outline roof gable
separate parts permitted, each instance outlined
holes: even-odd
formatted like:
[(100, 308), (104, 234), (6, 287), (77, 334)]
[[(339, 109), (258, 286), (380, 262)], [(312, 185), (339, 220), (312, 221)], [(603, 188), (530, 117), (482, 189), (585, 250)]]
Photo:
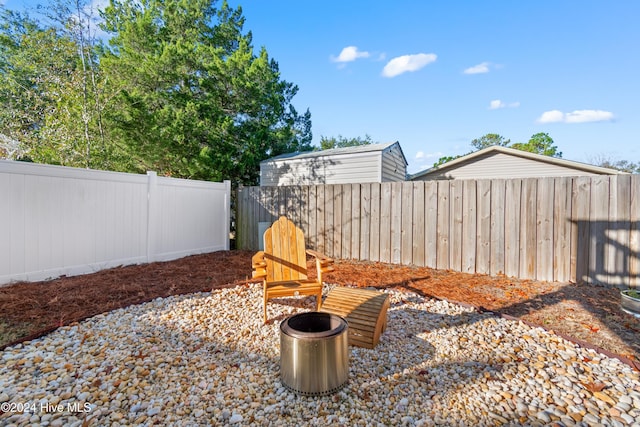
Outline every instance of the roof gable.
[(591, 174), (616, 175), (625, 173), (614, 169), (606, 168), (569, 160), (547, 156), (507, 147), (497, 146), (492, 146), (474, 152), (458, 158), (438, 166), (430, 168), (412, 175), (410, 179), (417, 179), (436, 174), (440, 175), (476, 161), (480, 161), (490, 155), (501, 154), (561, 167)]

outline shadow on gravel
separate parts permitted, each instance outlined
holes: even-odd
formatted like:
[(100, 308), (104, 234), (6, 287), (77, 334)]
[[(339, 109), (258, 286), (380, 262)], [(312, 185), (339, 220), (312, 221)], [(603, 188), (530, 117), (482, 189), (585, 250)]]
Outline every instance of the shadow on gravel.
[[(640, 322), (633, 316), (623, 312), (619, 307), (620, 298), (618, 289), (600, 285), (588, 284), (580, 285), (568, 284), (561, 287), (558, 291), (541, 294), (514, 304), (504, 306), (494, 311), (453, 300), (448, 301), (465, 306), (475, 308), (482, 312), (489, 311), (510, 319), (520, 320), (524, 316), (535, 312), (539, 322), (524, 322), (534, 326), (545, 327), (544, 317), (546, 308), (561, 304), (563, 312), (559, 318), (555, 317), (554, 322), (562, 321), (567, 324), (574, 323), (574, 330), (584, 330), (584, 336), (574, 336), (558, 330), (553, 330), (556, 334), (583, 347), (592, 348), (604, 354), (618, 359), (640, 371), (640, 342), (637, 337), (640, 332)], [(579, 311), (570, 307), (578, 306), (593, 315), (601, 325), (627, 345), (632, 353), (602, 348), (591, 342), (596, 341), (593, 335), (600, 331), (600, 326), (591, 324), (588, 318), (581, 318)], [(442, 299), (437, 296), (429, 294), (419, 287), (405, 282), (388, 286), (405, 289), (427, 298)]]

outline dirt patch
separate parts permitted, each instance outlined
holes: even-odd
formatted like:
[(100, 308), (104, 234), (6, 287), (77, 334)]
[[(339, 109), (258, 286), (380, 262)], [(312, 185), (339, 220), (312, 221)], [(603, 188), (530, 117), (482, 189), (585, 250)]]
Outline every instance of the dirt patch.
[[(599, 286), (541, 282), (497, 276), (470, 274), (419, 267), (370, 262), (337, 260), (334, 272), (325, 276), (325, 281), (338, 284), (382, 288), (390, 287), (414, 291), (426, 296), (472, 305), (478, 308), (512, 316), (584, 342), (632, 360), (640, 360), (640, 322), (632, 316), (622, 312), (619, 307), (620, 298), (618, 289)], [(13, 342), (33, 338), (63, 325), (67, 325), (100, 313), (166, 296), (205, 291), (247, 282), (251, 276), (250, 259), (254, 252), (242, 251), (221, 251), (208, 254), (192, 256), (173, 261), (115, 268), (91, 274), (34, 283), (20, 283), (0, 288), (0, 349)]]

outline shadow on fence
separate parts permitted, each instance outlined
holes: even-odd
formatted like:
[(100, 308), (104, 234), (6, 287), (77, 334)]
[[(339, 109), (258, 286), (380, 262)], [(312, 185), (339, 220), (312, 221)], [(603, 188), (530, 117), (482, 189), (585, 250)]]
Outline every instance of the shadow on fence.
[(576, 283), (594, 283), (618, 286), (622, 288), (631, 287), (640, 287), (640, 221), (602, 221), (579, 220), (571, 222), (577, 226), (576, 269)]

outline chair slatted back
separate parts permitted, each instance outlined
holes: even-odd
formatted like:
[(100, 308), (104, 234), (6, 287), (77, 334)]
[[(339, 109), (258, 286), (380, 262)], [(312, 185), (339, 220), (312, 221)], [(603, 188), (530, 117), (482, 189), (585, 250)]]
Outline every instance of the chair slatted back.
[(296, 227), (294, 223), (282, 215), (273, 225), (264, 232), (264, 247), (267, 275), (266, 282), (293, 280), (300, 280), (307, 279), (307, 272), (306, 251), (303, 232), (300, 228)]

